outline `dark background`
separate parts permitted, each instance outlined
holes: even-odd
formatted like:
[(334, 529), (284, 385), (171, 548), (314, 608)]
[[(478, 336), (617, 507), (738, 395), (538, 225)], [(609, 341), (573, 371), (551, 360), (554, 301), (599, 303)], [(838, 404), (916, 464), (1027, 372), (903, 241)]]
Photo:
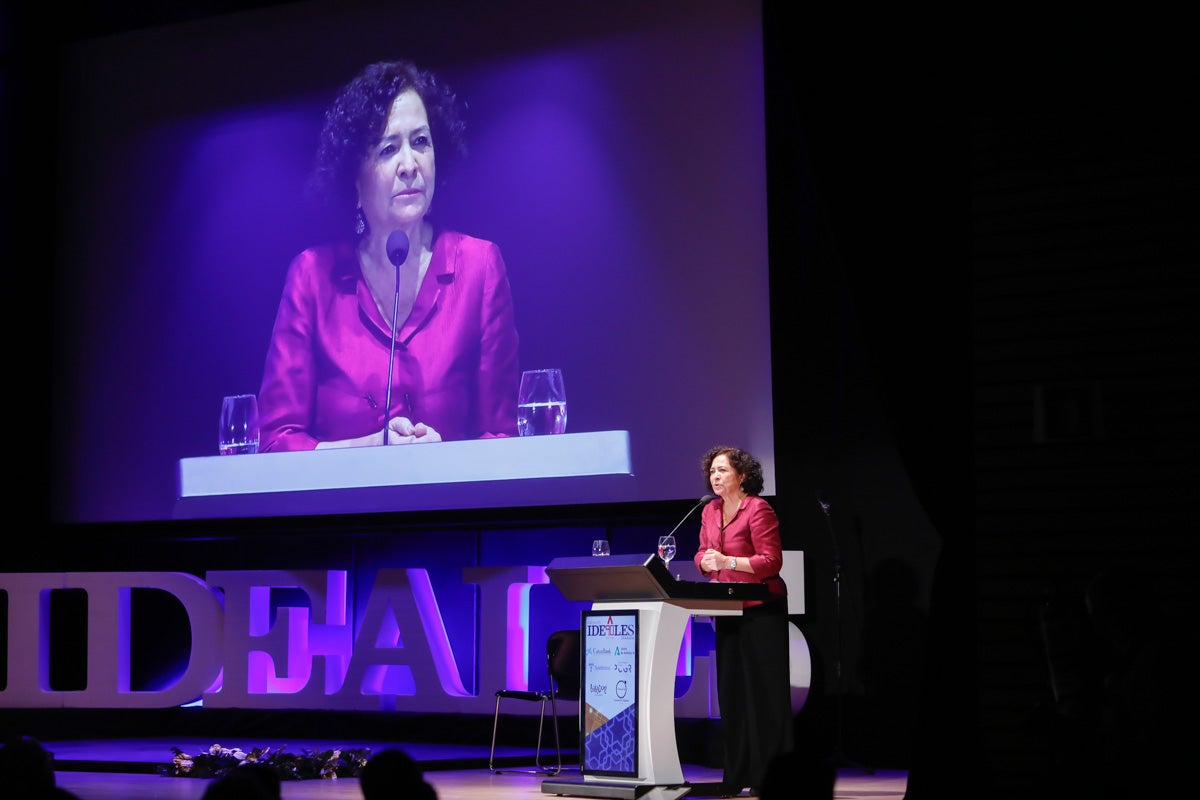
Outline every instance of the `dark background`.
[[(996, 787), (996, 796), (1024, 796), (1050, 781), (1084, 781), (1106, 750), (1057, 703), (1052, 675), (1086, 685), (1103, 669), (1102, 658), (1048, 658), (1047, 600), (1061, 599), (1072, 639), (1086, 640), (1090, 622), (1078, 618), (1079, 600), (1092, 576), (1111, 569), (1150, 606), (1139, 621), (1163, 626), (1172, 642), (1185, 641), (1194, 619), (1195, 523), (1195, 232), (1197, 175), (1189, 69), (1179, 20), (1107, 16), (1099, 10), (1067, 19), (1016, 7), (970, 19), (894, 12), (863, 18), (766, 4), (770, 209), (778, 511), (809, 557), (811, 615), (804, 625), (818, 659), (827, 664), (832, 649), (829, 579), (832, 551), (813, 491), (829, 489), (843, 542), (856, 530), (855, 512), (884, 496), (910, 495), (941, 541), (934, 571), (909, 552), (892, 562), (847, 559), (848, 639), (897, 630), (887, 598), (870, 598), (869, 574), (901, 598), (915, 573), (930, 599), (917, 605), (917, 623), (929, 625), (917, 692), (887, 686), (885, 679), (913, 665), (853, 663), (856, 690), (848, 699), (847, 751), (858, 761), (910, 766), (910, 797), (933, 796), (959, 778)], [(4, 41), (5, 179), (9, 182), (5, 270), (12, 279), (9, 382), (22, 412), (19, 486), (6, 536), (43, 556), (4, 556), (4, 569), (42, 569), (65, 558), (93, 569), (127, 568), (115, 554), (148, 531), (50, 528), (40, 498), (53, 364), (44, 356), (54, 324), (44, 282), (56, 233), (48, 220), (45, 173), (55, 161), (54, 46), (65, 39), (205, 16), (253, 4), (211, 3), (164, 9), (89, 10), (57, 20), (55, 29), (15, 23)], [(812, 453), (815, 446), (839, 453), (831, 462), (852, 474), (872, 445), (896, 453), (896, 462), (847, 499), (845, 473), (823, 486), (798, 468), (784, 469), (788, 454)], [(1164, 723), (1154, 751), (1130, 751), (1125, 764), (1108, 760), (1108, 774), (1181, 765), (1179, 743)], [(651, 506), (593, 510), (617, 535), (628, 526), (670, 524), (686, 509)], [(1160, 672), (1148, 680), (1181, 703), (1195, 693)], [(829, 267), (805, 278), (790, 268), (807, 257)], [(888, 714), (917, 719), (911, 738)], [(911, 508), (892, 498), (899, 525)]]

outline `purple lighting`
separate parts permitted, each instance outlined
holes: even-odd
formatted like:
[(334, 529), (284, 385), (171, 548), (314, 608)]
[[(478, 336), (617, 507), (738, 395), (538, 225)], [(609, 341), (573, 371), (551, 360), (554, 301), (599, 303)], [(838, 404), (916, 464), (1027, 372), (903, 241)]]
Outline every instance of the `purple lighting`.
[(529, 690), (529, 659), (530, 645), (529, 620), (529, 599), (532, 586), (550, 583), (543, 567), (529, 567), (527, 582), (510, 584), (507, 592), (508, 624), (505, 640), (506, 666), (505, 675), (506, 687), (519, 690)]
[[(58, 174), (84, 177), (62, 193), (57, 215), (68, 235), (56, 242), (63, 360), (58, 398), (86, 398), (92, 417), (105, 423), (77, 432), (79, 414), (61, 408), (61, 440), (74, 442), (52, 474), (56, 521), (71, 523), (171, 520), (177, 513), (175, 477), (180, 460), (217, 454), (214, 429), (222, 395), (258, 391), (287, 264), (301, 250), (347, 232), (350, 222), (319, 219), (303, 197), (324, 110), (336, 87), (372, 60), (406, 56), (438, 72), (466, 105), (468, 157), (439, 174), (431, 219), (437, 224), (496, 242), (509, 270), (521, 365), (560, 367), (568, 389), (571, 432), (627, 432), (635, 468), (632, 478), (604, 496), (611, 503), (675, 500), (695, 493), (692, 461), (712, 443), (711, 417), (697, 396), (726, 411), (721, 435), (756, 453), (767, 467), (765, 495), (774, 493), (762, 22), (759, 3), (607, 2), (602, 9), (520, 4), (422, 11), (429, 26), (451, 25), (458, 35), (401, 47), (377, 14), (327, 5), (301, 18), (286, 5), (263, 11), (252, 34), (239, 25), (204, 31), (186, 26), (84, 46), (64, 58), (62, 108), (80, 109), (63, 141), (87, 141), (88, 148), (64, 148)], [(427, 495), (440, 510), (561, 505), (557, 487), (537, 487), (532, 501), (460, 486)], [(294, 59), (294, 42), (311, 31), (356, 44), (338, 59)], [(725, 315), (741, 320), (737, 345), (700, 339), (718, 299)], [(711, 363), (738, 361), (738, 387), (704, 382)], [(528, 20), (517, 37), (474, 37), (515, 16)], [(321, 513), (315, 501), (274, 515)]]

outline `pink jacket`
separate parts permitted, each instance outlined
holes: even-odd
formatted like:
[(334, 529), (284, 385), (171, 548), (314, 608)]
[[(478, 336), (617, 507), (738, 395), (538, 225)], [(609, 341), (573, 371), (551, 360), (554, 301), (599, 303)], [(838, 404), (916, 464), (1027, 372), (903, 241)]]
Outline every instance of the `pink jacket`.
[[(776, 513), (767, 501), (756, 495), (747, 495), (741, 502), (735, 516), (727, 526), (722, 526), (723, 501), (719, 498), (710, 501), (702, 510), (698, 549), (694, 559), (697, 569), (706, 550), (711, 547), (726, 555), (746, 560), (754, 569), (754, 574), (725, 569), (706, 574), (711, 580), (737, 582), (765, 582), (773, 599), (785, 599), (787, 594), (786, 584), (779, 575), (782, 564), (782, 545)], [(761, 605), (763, 601), (747, 599), (743, 606)]]
[[(354, 248), (349, 242), (305, 250), (290, 263), (269, 346), (259, 397), (262, 452), (313, 449), (319, 441), (351, 438), (383, 430), (392, 320), (383, 318), (362, 276)], [(515, 435), (518, 379), (518, 340), (505, 264), (496, 244), (459, 233), (439, 231), (434, 238), (432, 258), (408, 318), (400, 322), (396, 346), (390, 416), (401, 414), (435, 428), (445, 440)]]

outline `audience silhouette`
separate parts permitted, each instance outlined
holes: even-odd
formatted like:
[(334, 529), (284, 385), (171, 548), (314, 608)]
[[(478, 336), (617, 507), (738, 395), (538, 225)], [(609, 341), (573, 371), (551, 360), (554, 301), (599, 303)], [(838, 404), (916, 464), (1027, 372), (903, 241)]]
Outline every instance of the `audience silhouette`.
[(234, 783), (239, 784), (252, 783), (259, 787), (268, 800), (282, 800), (282, 780), (279, 774), (273, 766), (262, 763), (247, 763), (238, 767), (226, 776), (234, 776)]
[(281, 778), (270, 766), (259, 764), (244, 764), (233, 769), (224, 775), (211, 781), (202, 796), (202, 800), (282, 800)]
[(10, 800), (78, 800), (77, 796), (69, 791), (57, 786), (52, 755), (38, 740), (28, 737), (21, 737), (7, 741), (0, 749), (0, 780), (1, 794)]
[(418, 764), (405, 752), (396, 748), (386, 748), (371, 756), (363, 767), (360, 777), (360, 787), (365, 800), (437, 800), (437, 794), (433, 786), (426, 781)]

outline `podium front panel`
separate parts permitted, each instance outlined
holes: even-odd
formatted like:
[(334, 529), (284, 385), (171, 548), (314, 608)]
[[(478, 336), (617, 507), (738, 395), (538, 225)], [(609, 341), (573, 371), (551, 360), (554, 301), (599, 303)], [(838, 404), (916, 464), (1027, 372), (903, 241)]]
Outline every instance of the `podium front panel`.
[(607, 609), (582, 611), (581, 683), (580, 766), (583, 775), (632, 778), (638, 777), (640, 684), (639, 677), (639, 611), (635, 609)]

